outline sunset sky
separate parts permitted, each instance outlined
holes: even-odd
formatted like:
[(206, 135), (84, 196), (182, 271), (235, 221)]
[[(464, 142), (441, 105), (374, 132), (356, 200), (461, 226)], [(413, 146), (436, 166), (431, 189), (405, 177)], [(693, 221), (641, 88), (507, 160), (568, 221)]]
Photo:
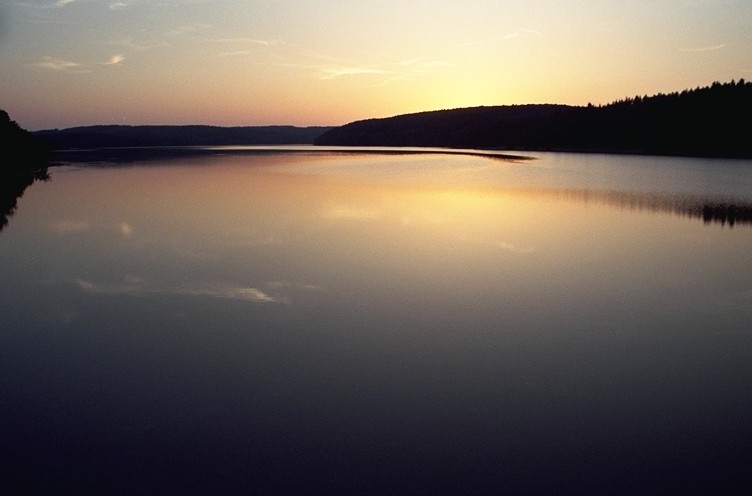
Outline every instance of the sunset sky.
[(752, 0), (360, 0), (4, 0), (0, 6), (0, 107), (22, 126), (30, 130), (91, 124), (338, 125), (355, 120), (426, 110), (485, 105), (533, 103), (600, 104), (628, 96), (667, 92), (752, 77)]

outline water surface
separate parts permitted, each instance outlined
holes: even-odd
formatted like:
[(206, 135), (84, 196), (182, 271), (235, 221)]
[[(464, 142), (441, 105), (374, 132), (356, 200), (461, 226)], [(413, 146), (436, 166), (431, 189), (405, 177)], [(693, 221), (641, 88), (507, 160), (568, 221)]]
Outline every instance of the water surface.
[(749, 490), (752, 435), (752, 231), (748, 214), (752, 195), (752, 163), (745, 161), (534, 153), (535, 161), (466, 155), (326, 153), (301, 150), (292, 153), (235, 151), (96, 167), (75, 165), (51, 169), (51, 180), (29, 187), (0, 237), (0, 309), (1, 453), (16, 488), (82, 493), (178, 493), (190, 490), (221, 493), (470, 494), (617, 494), (724, 493)]

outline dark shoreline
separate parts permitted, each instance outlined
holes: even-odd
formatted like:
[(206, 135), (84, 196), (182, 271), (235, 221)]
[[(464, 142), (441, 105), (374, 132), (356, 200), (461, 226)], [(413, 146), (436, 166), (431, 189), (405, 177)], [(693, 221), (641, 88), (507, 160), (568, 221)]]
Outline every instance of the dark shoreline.
[(62, 149), (49, 151), (49, 160), (46, 165), (50, 167), (72, 165), (104, 166), (121, 164), (134, 161), (145, 162), (160, 160), (171, 160), (212, 155), (243, 154), (271, 154), (284, 153), (307, 154), (374, 154), (387, 155), (436, 154), (478, 156), (507, 161), (522, 161), (537, 160), (534, 153), (550, 153), (658, 157), (671, 157), (695, 159), (716, 159), (742, 161), (752, 161), (748, 157), (688, 155), (675, 154), (671, 155), (655, 154), (646, 152), (603, 149), (589, 149), (537, 148), (508, 150), (495, 148), (472, 148), (401, 146), (365, 146), (292, 144), (282, 145), (215, 145), (169, 146), (109, 147), (102, 147), (82, 149)]
[(423, 154), (443, 154), (481, 156), (495, 159), (515, 161), (534, 160), (534, 157), (513, 153), (507, 153), (501, 150), (484, 150), (430, 147), (372, 147), (328, 146), (304, 144), (300, 145), (247, 145), (227, 146), (223, 145), (125, 147), (53, 150), (48, 166), (77, 165), (85, 164), (94, 165), (111, 165), (135, 161), (169, 160), (206, 155), (250, 154), (274, 154), (283, 153), (306, 154), (369, 154), (392, 155)]

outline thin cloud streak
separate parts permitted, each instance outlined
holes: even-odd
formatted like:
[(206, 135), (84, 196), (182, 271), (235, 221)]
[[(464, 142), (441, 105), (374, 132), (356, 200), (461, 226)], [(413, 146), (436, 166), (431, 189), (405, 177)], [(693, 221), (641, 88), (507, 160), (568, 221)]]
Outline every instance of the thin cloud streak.
[(107, 62), (102, 63), (102, 65), (116, 65), (121, 63), (125, 60), (124, 56), (120, 54), (116, 54), (111, 57)]
[[(269, 53), (276, 59), (264, 61), (256, 60), (255, 64), (260, 64), (301, 69), (312, 72), (315, 79), (329, 81), (347, 77), (368, 76), (378, 79), (363, 87), (384, 86), (394, 82), (406, 79), (412, 75), (424, 75), (440, 69), (457, 65), (444, 60), (411, 59), (365, 64), (359, 64), (353, 63), (349, 60), (314, 51), (302, 46), (276, 39), (263, 39), (248, 37), (235, 37), (233, 38), (208, 38), (207, 42), (235, 44), (251, 44), (277, 49)], [(221, 57), (242, 56), (252, 53), (250, 49), (226, 50), (217, 54)]]
[(217, 52), (217, 57), (233, 57), (248, 56), (255, 52), (250, 48), (245, 48), (241, 45), (254, 45), (270, 48), (266, 59), (255, 59), (253, 65), (265, 65), (300, 69), (311, 72), (313, 78), (323, 81), (329, 81), (351, 77), (372, 77), (371, 81), (361, 87), (368, 88), (383, 86), (414, 76), (423, 76), (436, 70), (457, 65), (448, 61), (437, 60), (412, 59), (366, 64), (357, 64), (342, 58), (316, 52), (296, 44), (277, 39), (265, 39), (241, 36), (224, 38), (207, 38), (202, 41), (213, 43), (222, 43), (232, 45), (240, 45), (239, 49)]
[(409, 75), (423, 75), (428, 74), (438, 69), (453, 66), (450, 62), (435, 60), (431, 61), (409, 60), (366, 66), (360, 66), (356, 65), (350, 66), (346, 65), (332, 66), (319, 66), (314, 68), (318, 73), (318, 79), (323, 80), (331, 80), (342, 77), (353, 76), (386, 76), (386, 77), (370, 86), (383, 86), (393, 82), (406, 79)]
[(152, 49), (160, 47), (165, 47), (169, 45), (165, 42), (157, 43), (150, 43), (140, 42), (136, 41), (133, 37), (123, 37), (118, 39), (114, 39), (107, 41), (102, 42), (102, 44), (118, 46), (133, 50), (139, 51), (143, 51)]
[[(76, 73), (90, 73), (93, 66), (92, 64), (84, 64), (70, 60), (56, 58), (50, 56), (46, 56), (40, 61), (33, 65), (45, 69), (56, 71)], [(115, 54), (109, 60), (93, 65), (102, 65), (106, 66), (111, 65), (119, 65), (125, 60), (125, 56), (121, 54)]]
[(289, 288), (302, 290), (307, 291), (322, 291), (325, 289), (323, 287), (318, 285), (285, 281), (271, 281), (266, 284), (270, 287), (279, 289), (282, 288)]
[(241, 56), (248, 55), (252, 52), (249, 50), (237, 50), (239, 51), (223, 52), (218, 53), (218, 56), (222, 57), (226, 57)]
[[(267, 40), (242, 37), (237, 38), (223, 38), (207, 39), (204, 41), (211, 43), (219, 43), (233, 45), (253, 45), (265, 47), (274, 47), (282, 45), (278, 40)], [(219, 57), (238, 56), (243, 56), (253, 53), (251, 49), (240, 49), (236, 50), (230, 50), (218, 53)]]
[(343, 76), (366, 75), (376, 75), (387, 74), (386, 70), (367, 67), (360, 67), (355, 66), (351, 67), (328, 67), (319, 69), (321, 73), (319, 79), (326, 80), (338, 78)]
[(702, 47), (686, 48), (680, 48), (679, 51), (686, 52), (704, 52), (715, 51), (720, 50), (726, 48), (727, 45), (723, 44), (718, 44), (716, 45), (706, 46)]
[(180, 25), (173, 28), (166, 32), (165, 35), (169, 38), (175, 38), (196, 33), (214, 28), (214, 26), (210, 24), (196, 22), (198, 23)]
[(49, 56), (44, 56), (42, 61), (35, 64), (39, 67), (56, 71), (83, 72), (87, 72), (81, 64), (70, 60), (60, 59)]
[(205, 41), (219, 43), (242, 44), (252, 44), (266, 46), (276, 46), (282, 43), (277, 40), (270, 40), (260, 39), (245, 37), (238, 37), (234, 38), (209, 38)]

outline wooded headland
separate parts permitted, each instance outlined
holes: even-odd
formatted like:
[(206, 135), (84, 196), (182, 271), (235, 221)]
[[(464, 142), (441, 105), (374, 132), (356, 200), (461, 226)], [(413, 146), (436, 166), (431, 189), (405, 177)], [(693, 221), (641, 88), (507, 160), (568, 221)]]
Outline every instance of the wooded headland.
[(519, 150), (625, 153), (742, 158), (752, 158), (752, 83), (741, 80), (667, 94), (627, 98), (602, 106), (576, 106), (545, 104), (480, 107), (433, 111), (358, 121), (327, 131), (314, 141), (318, 145), (375, 146), (417, 146)]

